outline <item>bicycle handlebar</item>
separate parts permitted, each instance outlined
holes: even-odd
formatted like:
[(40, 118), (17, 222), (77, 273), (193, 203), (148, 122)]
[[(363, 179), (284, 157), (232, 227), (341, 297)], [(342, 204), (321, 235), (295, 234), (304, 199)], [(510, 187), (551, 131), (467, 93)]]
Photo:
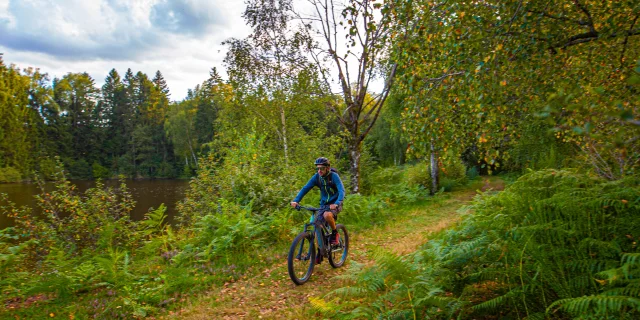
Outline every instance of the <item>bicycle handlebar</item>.
[(320, 208), (318, 208), (312, 207), (299, 205), (294, 209), (299, 210), (304, 209), (306, 210), (315, 212), (320, 211)]

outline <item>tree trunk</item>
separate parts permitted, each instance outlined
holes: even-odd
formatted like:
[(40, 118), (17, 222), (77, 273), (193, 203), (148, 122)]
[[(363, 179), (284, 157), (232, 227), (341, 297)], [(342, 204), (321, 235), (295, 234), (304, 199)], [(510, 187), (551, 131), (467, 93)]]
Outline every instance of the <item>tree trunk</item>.
[(283, 146), (284, 152), (285, 166), (288, 167), (288, 143), (287, 139), (286, 122), (285, 113), (284, 108), (281, 107), (280, 110), (281, 114), (282, 134)]
[(197, 169), (198, 166), (197, 157), (196, 157), (193, 146), (192, 145), (191, 136), (189, 127), (187, 127), (187, 136), (188, 144), (192, 158), (193, 158), (194, 164)]
[(438, 191), (439, 179), (438, 157), (434, 145), (433, 141), (432, 140), (430, 147), (430, 161), (431, 175), (432, 183), (431, 190), (430, 194), (434, 194)]
[(349, 152), (350, 166), (349, 171), (351, 175), (350, 179), (351, 181), (351, 194), (358, 194), (360, 189), (359, 190), (360, 178), (360, 170), (361, 148), (361, 142), (357, 139), (353, 139), (349, 144)]

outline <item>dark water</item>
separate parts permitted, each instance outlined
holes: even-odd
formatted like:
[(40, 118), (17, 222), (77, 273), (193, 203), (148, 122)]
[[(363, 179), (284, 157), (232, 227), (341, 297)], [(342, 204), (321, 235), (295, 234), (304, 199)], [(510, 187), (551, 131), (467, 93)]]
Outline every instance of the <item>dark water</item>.
[[(139, 220), (143, 218), (145, 213), (149, 211), (149, 208), (157, 208), (163, 202), (167, 208), (167, 222), (172, 223), (176, 214), (175, 205), (178, 201), (182, 200), (188, 187), (188, 180), (126, 180), (126, 184), (136, 203), (135, 207), (131, 215), (132, 220)], [(26, 205), (38, 211), (34, 195), (42, 193), (37, 184), (0, 184), (0, 193), (7, 193), (9, 200), (19, 206)], [(82, 194), (89, 188), (95, 187), (95, 181), (72, 180), (71, 182), (77, 186), (76, 190)], [(0, 229), (13, 225), (13, 221), (0, 213)], [(118, 187), (120, 182), (116, 180), (104, 182), (105, 186)], [(45, 188), (48, 192), (54, 189), (54, 183), (46, 183)], [(0, 207), (6, 205), (6, 203), (0, 203)]]

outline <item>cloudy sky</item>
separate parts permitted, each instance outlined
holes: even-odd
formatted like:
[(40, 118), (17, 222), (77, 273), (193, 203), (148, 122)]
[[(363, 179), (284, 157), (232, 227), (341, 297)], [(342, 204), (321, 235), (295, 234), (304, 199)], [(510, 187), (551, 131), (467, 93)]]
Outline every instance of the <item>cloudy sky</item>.
[(250, 31), (241, 16), (244, 9), (244, 1), (240, 0), (0, 0), (0, 51), (6, 64), (14, 64), (21, 68), (32, 66), (39, 68), (53, 77), (61, 77), (70, 72), (87, 72), (95, 79), (97, 86), (102, 86), (109, 71), (114, 67), (122, 76), (129, 67), (133, 72), (142, 71), (152, 78), (157, 69), (162, 72), (170, 88), (172, 100), (181, 100), (186, 96), (187, 90), (206, 80), (210, 69), (215, 66), (224, 75), (222, 61), (227, 50), (220, 42), (231, 37), (244, 38)]

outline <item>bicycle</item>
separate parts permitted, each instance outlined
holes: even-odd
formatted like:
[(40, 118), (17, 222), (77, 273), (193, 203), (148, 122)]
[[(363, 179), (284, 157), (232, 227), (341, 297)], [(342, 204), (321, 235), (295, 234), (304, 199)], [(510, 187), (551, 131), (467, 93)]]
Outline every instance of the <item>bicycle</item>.
[(320, 254), (324, 257), (327, 257), (330, 264), (333, 268), (338, 268), (344, 265), (348, 254), (349, 242), (349, 236), (345, 226), (337, 223), (336, 228), (339, 235), (339, 243), (336, 245), (329, 244), (329, 237), (331, 230), (327, 222), (321, 223), (318, 217), (323, 214), (321, 208), (317, 208), (302, 206), (297, 206), (297, 210), (304, 209), (312, 212), (309, 223), (305, 223), (303, 232), (297, 235), (293, 241), (288, 254), (288, 273), (293, 282), (297, 285), (301, 285), (308, 281), (311, 276), (316, 263), (316, 251), (315, 244), (317, 241)]

